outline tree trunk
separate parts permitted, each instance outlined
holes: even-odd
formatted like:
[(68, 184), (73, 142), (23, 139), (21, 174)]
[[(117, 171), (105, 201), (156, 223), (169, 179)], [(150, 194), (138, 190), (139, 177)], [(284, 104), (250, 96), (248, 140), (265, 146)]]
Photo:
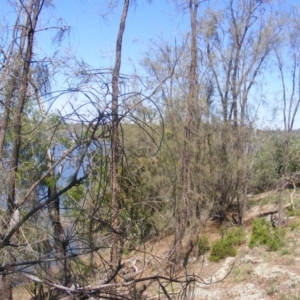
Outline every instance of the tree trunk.
[(48, 198), (56, 197), (56, 200), (51, 202), (48, 206), (49, 213), (52, 224), (53, 233), (54, 237), (54, 248), (55, 254), (57, 258), (59, 268), (62, 272), (61, 282), (65, 287), (71, 282), (71, 278), (70, 265), (67, 258), (66, 259), (67, 254), (67, 250), (68, 242), (65, 238), (64, 230), (60, 218), (60, 200), (58, 196), (57, 197), (57, 192), (56, 187), (52, 188), (53, 187), (48, 187)]
[(198, 0), (190, 0), (189, 5), (191, 28), (191, 47), (190, 45), (191, 56), (189, 76), (189, 90), (187, 102), (187, 108), (184, 129), (182, 156), (181, 177), (181, 194), (177, 204), (175, 206), (175, 232), (174, 247), (175, 251), (174, 255), (176, 268), (180, 268), (180, 261), (182, 254), (182, 239), (185, 233), (187, 223), (188, 187), (188, 176), (190, 161), (189, 145), (190, 139), (191, 126), (193, 115), (193, 109), (196, 98), (197, 69), (197, 20)]
[[(10, 171), (8, 185), (7, 212), (9, 220), (9, 227), (12, 227), (12, 224), (15, 224), (14, 216), (18, 211), (17, 203), (15, 198), (16, 192), (16, 176), (18, 169), (19, 158), (21, 143), (21, 139), (22, 119), (23, 109), (27, 99), (27, 94), (30, 68), (33, 52), (34, 35), (39, 14), (41, 9), (40, 0), (32, 0), (26, 8), (26, 19), (25, 24), (29, 26), (23, 26), (22, 32), (26, 38), (26, 46), (24, 47), (25, 51), (24, 62), (22, 67), (20, 79), (21, 81), (18, 90), (18, 95), (17, 106), (15, 112), (13, 130), (14, 138), (12, 148), (12, 153), (10, 161)], [(13, 274), (2, 276), (2, 280), (0, 288), (0, 294), (3, 300), (12, 300), (12, 290)], [(6, 249), (4, 249), (5, 256), (4, 263), (9, 264), (13, 263), (15, 259), (14, 255)], [(17, 234), (12, 238), (13, 239), (17, 239)]]
[[(22, 59), (24, 52), (26, 41), (26, 32), (24, 32), (25, 28), (28, 28), (29, 24), (29, 19), (28, 17), (25, 24), (20, 24), (20, 17), (22, 10), (20, 8), (14, 27), (13, 34), (13, 38), (19, 34), (19, 28), (23, 26), (23, 33), (20, 38), (20, 44), (16, 46), (16, 43), (12, 42), (6, 55), (6, 63), (3, 68), (3, 77), (7, 82), (5, 92), (5, 101), (3, 107), (3, 117), (1, 121), (0, 132), (0, 157), (2, 157), (7, 129), (9, 122), (10, 118), (11, 106), (13, 99), (16, 95), (15, 95), (18, 90), (17, 79), (19, 77), (20, 69), (19, 64), (21, 64)], [(18, 47), (18, 51), (15, 50), (15, 47)], [(14, 52), (17, 52), (17, 55), (14, 55)]]
[(118, 111), (119, 103), (119, 77), (121, 64), (122, 46), (122, 42), (130, 0), (125, 0), (123, 6), (123, 10), (120, 22), (116, 45), (116, 52), (115, 65), (113, 70), (112, 79), (112, 117), (111, 140), (111, 216), (112, 238), (112, 243), (110, 253), (110, 261), (114, 272), (119, 264), (120, 256), (120, 235), (118, 234), (120, 226), (120, 222), (118, 217), (119, 213), (119, 200), (118, 198), (119, 194), (118, 169), (120, 152), (119, 129), (119, 109)]

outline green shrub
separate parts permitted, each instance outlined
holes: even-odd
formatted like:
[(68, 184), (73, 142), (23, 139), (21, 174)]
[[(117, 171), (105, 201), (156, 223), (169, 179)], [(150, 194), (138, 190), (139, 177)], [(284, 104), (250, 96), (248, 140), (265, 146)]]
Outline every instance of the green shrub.
[(271, 134), (265, 137), (263, 137), (263, 141), (258, 141), (258, 147), (257, 151), (254, 156), (253, 167), (253, 175), (250, 182), (250, 189), (255, 193), (259, 193), (274, 189), (280, 176), (278, 173), (283, 157), (283, 152), (282, 139), (280, 135), (277, 133), (274, 135)]
[(198, 256), (205, 254), (206, 252), (210, 250), (210, 248), (208, 238), (205, 234), (204, 236), (202, 236), (198, 239), (197, 243), (198, 251)]
[(253, 248), (253, 247), (261, 245), (266, 245), (268, 242), (270, 232), (271, 228), (270, 229), (270, 224), (267, 223), (265, 219), (255, 219), (252, 224), (252, 231), (249, 247)]
[(270, 295), (272, 295), (278, 292), (279, 290), (277, 285), (273, 284), (272, 284), (270, 288), (267, 290), (267, 294)]
[(219, 262), (220, 260), (229, 256), (234, 256), (236, 255), (236, 251), (233, 245), (222, 239), (221, 239), (212, 244), (212, 250), (209, 259), (210, 261)]
[(235, 256), (237, 252), (236, 251), (235, 246), (241, 245), (243, 243), (244, 239), (244, 233), (242, 229), (243, 228), (235, 228), (235, 229), (228, 231), (223, 229), (222, 235), (223, 235), (221, 239), (213, 243), (211, 249), (211, 253), (209, 257), (210, 262), (211, 261), (218, 262), (222, 259), (231, 256)]
[(253, 221), (252, 226), (252, 232), (250, 241), (249, 246), (251, 248), (262, 245), (267, 245), (270, 251), (276, 251), (283, 247), (284, 246), (284, 242), (285, 230), (280, 228), (273, 228), (270, 223), (269, 223), (264, 219), (257, 219)]
[(229, 243), (235, 246), (241, 245), (243, 243), (245, 235), (243, 229), (241, 227), (237, 227), (232, 230), (226, 231), (225, 235), (225, 239), (228, 240)]

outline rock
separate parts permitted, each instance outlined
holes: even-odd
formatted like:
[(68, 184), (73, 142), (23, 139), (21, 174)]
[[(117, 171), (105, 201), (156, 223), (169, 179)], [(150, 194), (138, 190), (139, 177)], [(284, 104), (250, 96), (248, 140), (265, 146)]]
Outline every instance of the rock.
[(241, 260), (243, 263), (248, 264), (248, 263), (255, 264), (262, 263), (263, 261), (262, 259), (258, 259), (249, 255), (245, 255)]
[(212, 276), (212, 283), (217, 282), (225, 278), (229, 273), (235, 261), (235, 258), (233, 257), (228, 257), (225, 261), (225, 262), (221, 268)]

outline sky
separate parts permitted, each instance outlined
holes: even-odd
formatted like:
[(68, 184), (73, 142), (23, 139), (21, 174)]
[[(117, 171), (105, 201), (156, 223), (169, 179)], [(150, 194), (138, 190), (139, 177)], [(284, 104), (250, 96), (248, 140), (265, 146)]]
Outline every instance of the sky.
[[(112, 68), (114, 64), (114, 55), (116, 39), (118, 31), (123, 1), (119, 0), (119, 6), (109, 13), (107, 4), (110, 0), (52, 0), (53, 6), (46, 8), (39, 20), (43, 25), (43, 27), (49, 27), (55, 24), (66, 25), (70, 27), (69, 35), (63, 41), (61, 51), (71, 51), (79, 60), (82, 59), (87, 63), (96, 68)], [(150, 4), (145, 0), (137, 0), (136, 3), (131, 4), (128, 13), (123, 41), (121, 72), (127, 74), (132, 73), (133, 63), (137, 66), (139, 62), (151, 41), (149, 40), (166, 39), (175, 39), (188, 28), (188, 15), (183, 15), (176, 12), (172, 3), (168, 3), (164, 0), (155, 0)], [(44, 57), (51, 56), (57, 49), (57, 45), (52, 45), (52, 38), (55, 32), (53, 29), (37, 33), (38, 47), (35, 51), (40, 51), (39, 56)], [(13, 24), (15, 20), (15, 15), (11, 7), (6, 0), (2, 0), (1, 7), (1, 14)], [(53, 109), (64, 107), (65, 97), (60, 97)]]
[[(111, 0), (53, 0), (55, 7), (53, 11), (53, 16), (62, 17), (71, 28), (71, 32), (70, 39), (72, 44), (73, 52), (76, 49), (78, 55), (83, 57), (89, 62), (107, 66), (108, 62), (112, 67), (114, 59), (114, 50), (123, 1), (119, 0), (119, 5), (112, 13), (104, 15), (107, 10), (107, 3)], [(176, 11), (175, 6), (172, 0), (154, 0), (150, 1), (144, 0), (137, 0), (130, 6), (124, 35), (122, 68), (125, 70), (130, 66), (130, 59), (136, 62), (142, 55), (143, 51), (147, 51), (147, 46), (151, 44), (151, 40), (164, 39), (173, 40), (189, 29), (189, 14)], [(281, 4), (285, 3), (288, 5), (299, 5), (299, 0), (272, 0)], [(220, 7), (223, 1), (213, 0), (209, 1), (214, 6)], [(199, 13), (204, 9), (207, 3), (200, 3)]]
[[(117, 35), (123, 1), (119, 1), (121, 5), (110, 14), (103, 15), (105, 12), (105, 0), (100, 1), (64, 0), (55, 2), (55, 10), (58, 16), (62, 16), (65, 20), (67, 24), (71, 26), (71, 35), (73, 50), (77, 49), (77, 54), (93, 64), (113, 67), (115, 42)], [(183, 16), (176, 13), (173, 5), (161, 0), (155, 0), (150, 5), (146, 0), (142, 0), (137, 4), (131, 4), (128, 15), (123, 41), (123, 46), (122, 69), (125, 72), (131, 65), (131, 60), (136, 62), (142, 55), (142, 51), (145, 51), (151, 39), (157, 39), (162, 38), (171, 39), (177, 36), (188, 28), (188, 21), (187, 16)]]
[[(110, 68), (114, 67), (116, 37), (117, 37), (123, 1), (119, 1), (119, 6), (110, 13), (107, 13), (107, 9), (106, 0), (99, 1), (87, 0), (65, 0), (61, 1), (55, 1), (55, 7), (52, 12), (54, 19), (62, 17), (71, 28), (70, 35), (65, 44), (69, 41), (72, 51), (75, 55), (96, 68)], [(150, 4), (145, 0), (138, 1), (138, 4), (131, 4), (129, 10), (123, 39), (122, 58), (121, 73), (132, 74), (133, 67), (138, 65), (152, 40), (167, 39), (175, 39), (188, 29), (189, 22), (188, 15), (183, 15), (176, 12), (173, 4), (160, 0), (155, 0)], [(54, 107), (67, 107), (63, 103), (67, 101), (62, 98)], [(94, 111), (91, 107), (89, 111)]]
[[(114, 61), (114, 52), (123, 1), (119, 0), (119, 6), (110, 13), (106, 14), (109, 0), (53, 0), (53, 7), (48, 8), (42, 18), (42, 22), (47, 25), (53, 24), (57, 22), (70, 26), (70, 32), (68, 37), (64, 41), (63, 46), (65, 50), (72, 49), (73, 54), (80, 59), (81, 58), (95, 68), (109, 68), (113, 67)], [(189, 15), (177, 12), (172, 0), (153, 0), (150, 5), (147, 0), (136, 0), (136, 4), (131, 4), (128, 15), (123, 41), (123, 51), (121, 72), (127, 74), (131, 73), (133, 63), (137, 66), (147, 48), (155, 41), (161, 39), (173, 41), (178, 38), (189, 29)], [(40, 51), (46, 56), (55, 51), (58, 47), (52, 45), (49, 36), (49, 31), (39, 34)], [(3, 15), (8, 18), (15, 18), (6, 0), (3, 2), (1, 8)], [(281, 6), (284, 2), (288, 5), (299, 5), (299, 0), (278, 0)], [(62, 97), (53, 108), (59, 109), (63, 106), (66, 99)], [(213, 5), (219, 6), (222, 1), (212, 0), (209, 2)], [(204, 10), (204, 4), (201, 4), (199, 11)]]
[[(111, 0), (52, 0), (53, 6), (47, 8), (40, 20), (46, 27), (54, 24), (61, 19), (64, 21), (59, 23), (70, 26), (69, 38), (65, 39), (64, 45), (69, 45), (74, 53), (88, 62), (94, 65), (107, 67), (113, 65), (114, 51), (123, 1), (120, 0), (118, 7), (108, 14), (107, 3)], [(188, 15), (183, 15), (176, 12), (171, 0), (153, 0), (151, 4), (146, 0), (138, 0), (130, 5), (124, 36), (123, 51), (123, 69), (127, 69), (130, 65), (129, 59), (136, 61), (137, 57), (141, 57), (143, 52), (149, 44), (151, 39), (173, 39), (188, 29), (189, 24)], [(15, 19), (15, 15), (7, 0), (2, 0), (0, 17), (4, 17), (13, 23)], [(51, 46), (49, 36), (52, 34), (48, 31), (44, 33), (39, 33), (39, 42), (44, 51), (48, 47), (46, 51), (56, 47)], [(43, 36), (43, 42), (41, 42), (41, 36)]]

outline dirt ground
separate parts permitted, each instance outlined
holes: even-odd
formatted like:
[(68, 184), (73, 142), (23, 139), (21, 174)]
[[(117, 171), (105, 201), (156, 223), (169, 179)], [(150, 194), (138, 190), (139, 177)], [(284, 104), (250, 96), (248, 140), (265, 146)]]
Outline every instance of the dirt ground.
[[(253, 199), (246, 216), (246, 237), (244, 242), (238, 249), (236, 257), (230, 257), (217, 263), (209, 262), (208, 255), (198, 257), (195, 248), (188, 251), (197, 237), (193, 236), (193, 232), (189, 232), (183, 242), (184, 247), (189, 254), (186, 263), (186, 273), (182, 272), (180, 275), (185, 276), (190, 275), (198, 279), (196, 284), (192, 284), (186, 294), (186, 299), (191, 300), (244, 300), (262, 300), (267, 299), (290, 300), (300, 300), (300, 217), (291, 217), (287, 218), (285, 245), (282, 249), (276, 252), (271, 252), (265, 247), (257, 247), (252, 249), (248, 247), (251, 231), (251, 220), (259, 215), (273, 209), (277, 205), (271, 200), (265, 200), (270, 194)], [(124, 259), (124, 268), (120, 271), (123, 278), (132, 276), (132, 272), (138, 272), (138, 276), (133, 277), (137, 278), (156, 275), (168, 277), (173, 266), (172, 262), (168, 260), (172, 252), (173, 236), (168, 236), (162, 239), (153, 239), (135, 251), (130, 252)], [(152, 284), (144, 291), (142, 299), (167, 299), (158, 284)], [(210, 221), (200, 234), (206, 234), (209, 238), (210, 243), (221, 237), (217, 222)], [(178, 284), (166, 286), (171, 299), (183, 299), (182, 285)], [(14, 292), (14, 300), (29, 300), (30, 298), (24, 287), (18, 286)], [(97, 278), (92, 284), (97, 284)]]

